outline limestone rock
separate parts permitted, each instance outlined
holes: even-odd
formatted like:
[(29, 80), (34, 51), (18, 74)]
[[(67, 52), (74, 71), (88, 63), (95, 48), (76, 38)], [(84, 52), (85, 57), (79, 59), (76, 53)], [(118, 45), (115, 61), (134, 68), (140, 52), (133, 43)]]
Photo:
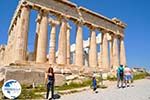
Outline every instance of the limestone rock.
[(68, 75), (70, 76), (66, 76), (66, 80), (73, 80), (79, 77), (77, 76), (79, 75)]
[(0, 70), (0, 86), (2, 86), (4, 82), (5, 76), (5, 68), (1, 67)]
[(45, 75), (44, 77), (44, 72), (36, 70), (32, 70), (18, 69), (7, 69), (6, 73), (6, 77), (5, 80), (14, 79), (18, 81), (22, 84), (28, 85), (32, 85), (33, 83), (36, 84), (43, 84), (44, 83), (44, 79)]
[(82, 84), (84, 82), (82, 80), (78, 79), (74, 80), (71, 82), (78, 84)]
[(65, 76), (61, 74), (55, 74), (55, 86), (61, 86), (65, 84)]
[[(22, 84), (28, 85), (32, 85), (34, 83), (36, 85), (40, 84), (44, 84), (45, 72), (42, 70), (37, 70), (33, 69), (35, 70), (29, 69), (23, 69), (17, 68), (19, 69), (15, 68), (7, 68), (5, 79), (5, 81), (9, 80), (10, 79), (15, 79), (21, 83)], [(61, 74), (55, 74), (55, 84), (56, 86), (60, 86), (64, 84), (65, 84), (65, 76)]]

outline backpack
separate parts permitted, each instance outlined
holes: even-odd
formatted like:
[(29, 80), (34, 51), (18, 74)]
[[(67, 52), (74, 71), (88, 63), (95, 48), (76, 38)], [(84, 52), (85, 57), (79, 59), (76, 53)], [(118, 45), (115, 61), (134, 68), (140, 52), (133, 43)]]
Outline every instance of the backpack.
[(123, 68), (119, 68), (119, 75), (122, 76), (123, 76), (124, 73)]

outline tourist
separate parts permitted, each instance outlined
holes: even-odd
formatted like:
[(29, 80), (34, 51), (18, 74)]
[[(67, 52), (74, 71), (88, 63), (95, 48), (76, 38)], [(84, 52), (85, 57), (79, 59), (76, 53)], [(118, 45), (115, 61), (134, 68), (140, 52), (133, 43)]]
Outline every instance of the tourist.
[(93, 91), (97, 92), (96, 91), (97, 87), (97, 83), (95, 75), (95, 73), (92, 78), (92, 81)]
[(128, 87), (130, 86), (132, 78), (132, 73), (131, 69), (127, 66), (126, 65), (124, 69), (124, 73), (125, 77), (124, 75), (125, 82), (125, 86)]
[(54, 99), (54, 83), (55, 79), (54, 72), (52, 67), (49, 67), (48, 71), (45, 73), (45, 82), (47, 86), (47, 88), (46, 99), (50, 98), (49, 97), (49, 92), (51, 89), (51, 99)]
[(124, 70), (123, 65), (120, 65), (117, 70), (117, 87), (120, 88), (120, 83), (121, 81), (121, 86), (123, 89), (124, 85), (123, 87), (124, 75)]

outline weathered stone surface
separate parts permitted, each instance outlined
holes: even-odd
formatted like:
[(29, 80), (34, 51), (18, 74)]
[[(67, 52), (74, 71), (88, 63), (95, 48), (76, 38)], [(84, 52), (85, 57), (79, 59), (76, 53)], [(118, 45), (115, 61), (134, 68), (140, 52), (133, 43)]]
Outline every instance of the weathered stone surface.
[(44, 72), (40, 71), (33, 70), (35, 71), (31, 70), (19, 69), (7, 69), (6, 74), (5, 82), (6, 81), (10, 79), (14, 79), (18, 80), (21, 84), (32, 85), (33, 83), (38, 84), (44, 84)]
[(61, 86), (65, 84), (65, 76), (61, 74), (55, 74), (55, 86)]
[(125, 49), (124, 40), (122, 39), (120, 39), (120, 63), (121, 65), (126, 66), (126, 54)]
[(0, 45), (0, 64), (3, 64), (4, 58), (5, 46), (6, 45)]
[(104, 68), (108, 69), (109, 67), (109, 57), (108, 50), (108, 46), (107, 33), (105, 32), (101, 33), (103, 34), (103, 38), (102, 42), (103, 40), (102, 45), (102, 68)]
[(72, 82), (78, 84), (82, 84), (84, 82), (82, 80), (76, 79), (77, 80), (73, 80)]
[(93, 24), (100, 27), (104, 29), (107, 29), (113, 32), (117, 32), (119, 29), (120, 34), (121, 33), (123, 32), (123, 28), (119, 27), (121, 26), (116, 25), (116, 23), (115, 23), (108, 18), (94, 12), (87, 9), (83, 7), (81, 7), (79, 8), (81, 15), (82, 13), (82, 16), (84, 20), (85, 22), (86, 20), (86, 24)]
[(113, 40), (113, 68), (116, 69), (117, 69), (117, 68), (119, 65), (119, 52), (118, 45), (118, 41), (117, 37), (114, 37)]
[(88, 67), (86, 68), (84, 68), (83, 75), (86, 76), (91, 76), (89, 77), (93, 76), (93, 73), (98, 73), (99, 71), (99, 69), (98, 68)]
[(16, 37), (15, 52), (11, 52), (14, 53), (15, 53), (15, 57), (13, 59), (15, 58), (15, 61), (22, 61), (26, 60), (26, 56), (27, 48), (28, 40), (27, 42), (28, 38), (28, 30), (29, 26), (30, 12), (30, 8), (25, 6), (21, 9), (20, 17), (19, 20), (17, 20), (19, 24), (16, 36)]
[(79, 75), (68, 75), (70, 76), (66, 76), (66, 80), (73, 80), (79, 77), (77, 76)]
[[(20, 69), (14, 68), (10, 68), (10, 65), (9, 68), (6, 68), (6, 67), (2, 69), (1, 67), (0, 72), (0, 77), (2, 72), (3, 77), (5, 78), (2, 78), (6, 80), (4, 81), (10, 80), (8, 79), (13, 79), (17, 80), (22, 84), (28, 85), (32, 85), (34, 83), (36, 85), (40, 84), (44, 84), (45, 72), (42, 70), (24, 69), (18, 68)], [(64, 84), (65, 84), (65, 76), (62, 74), (55, 74), (55, 84), (56, 86), (60, 86)], [(5, 69), (7, 70), (4, 70)]]
[(4, 82), (5, 76), (5, 68), (4, 68), (0, 66), (0, 86), (2, 86)]
[(83, 65), (83, 34), (82, 25), (80, 24), (77, 25), (77, 29), (76, 32), (77, 30), (76, 35), (76, 44), (75, 57), (75, 64), (78, 66), (82, 67)]
[(90, 44), (89, 57), (89, 66), (92, 67), (97, 67), (97, 51), (96, 38), (96, 33), (94, 29), (91, 29), (91, 35)]
[(34, 53), (32, 52), (27, 52), (27, 60), (30, 61), (34, 61)]
[(37, 49), (36, 62), (41, 63), (43, 63), (47, 61), (46, 52), (47, 54), (47, 47), (48, 35), (47, 31), (48, 33), (48, 13), (46, 12), (45, 12), (41, 13), (40, 30), (39, 28), (38, 38)]
[(78, 10), (76, 9), (76, 5), (72, 3), (68, 2), (70, 3), (66, 2), (63, 1), (65, 0), (43, 0), (45, 1), (41, 0), (25, 0), (30, 2), (33, 3), (35, 4), (33, 5), (38, 5), (46, 7), (49, 9), (53, 9), (51, 10), (56, 11), (62, 14), (71, 16), (72, 17), (78, 19), (79, 17)]

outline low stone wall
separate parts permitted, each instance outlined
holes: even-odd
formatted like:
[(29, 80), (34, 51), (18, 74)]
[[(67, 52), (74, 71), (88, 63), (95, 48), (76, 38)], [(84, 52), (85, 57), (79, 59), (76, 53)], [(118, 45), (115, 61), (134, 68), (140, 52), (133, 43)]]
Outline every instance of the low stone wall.
[[(15, 65), (11, 65), (4, 67), (0, 66), (0, 80), (1, 82), (6, 81), (10, 79), (14, 79), (18, 81), (23, 85), (32, 85), (34, 83), (35, 85), (44, 84), (45, 77), (45, 73), (46, 67), (42, 69), (38, 69), (38, 67), (29, 65), (31, 66)], [(70, 82), (77, 83), (81, 83), (87, 79), (91, 79), (93, 75), (93, 71), (96, 76), (97, 77), (101, 77), (100, 74), (100, 72), (98, 72), (98, 69), (92, 68), (80, 68), (80, 69), (73, 66), (71, 66), (67, 68), (64, 68), (59, 66), (55, 67), (57, 66), (54, 67), (55, 77), (55, 86), (63, 86), (61, 85), (72, 83)], [(103, 79), (106, 79), (107, 77), (107, 73), (103, 73), (102, 75)]]
[[(45, 76), (45, 72), (41, 70), (29, 69), (23, 69), (11, 67), (7, 66), (9, 67), (0, 67), (0, 77), (1, 77), (0, 81), (3, 82), (3, 80), (6, 81), (10, 79), (14, 79), (18, 81), (23, 85), (32, 85), (34, 83), (36, 85), (40, 84), (44, 84)], [(60, 86), (64, 84), (65, 84), (65, 76), (62, 74), (55, 74), (55, 84), (56, 86)]]
[(5, 79), (6, 81), (10, 79), (14, 79), (18, 81), (22, 84), (24, 84), (28, 85), (29, 84), (30, 85), (34, 83), (35, 84), (39, 83), (37, 84), (43, 84), (44, 82), (44, 72), (35, 70), (31, 70), (19, 69), (8, 69), (7, 68), (6, 73)]

